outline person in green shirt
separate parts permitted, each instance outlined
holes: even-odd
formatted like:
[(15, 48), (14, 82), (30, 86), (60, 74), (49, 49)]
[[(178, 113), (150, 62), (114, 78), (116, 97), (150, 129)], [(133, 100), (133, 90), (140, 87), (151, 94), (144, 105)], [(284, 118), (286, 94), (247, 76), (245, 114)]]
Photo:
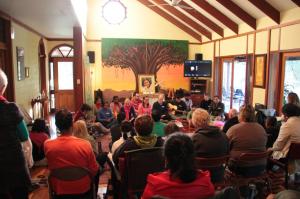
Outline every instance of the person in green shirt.
[(153, 111), (152, 109), (152, 118), (154, 122), (154, 126), (153, 129), (152, 134), (163, 137), (164, 135), (164, 128), (166, 125), (166, 124), (161, 122), (160, 120), (161, 116), (161, 112), (158, 110), (154, 109)]

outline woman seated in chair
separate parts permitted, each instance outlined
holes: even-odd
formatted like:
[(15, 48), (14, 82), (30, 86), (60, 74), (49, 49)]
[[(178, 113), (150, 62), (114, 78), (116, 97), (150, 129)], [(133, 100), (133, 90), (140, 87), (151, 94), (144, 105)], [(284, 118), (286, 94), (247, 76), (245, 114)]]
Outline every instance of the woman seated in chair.
[(266, 151), (267, 135), (264, 128), (256, 122), (255, 116), (255, 112), (254, 108), (250, 105), (245, 105), (240, 108), (238, 119), (239, 119), (239, 124), (234, 125), (228, 130), (226, 135), (229, 139), (230, 147), (230, 154), (229, 169), (235, 173), (246, 177), (250, 177), (259, 175), (265, 170), (266, 166), (266, 160), (262, 159), (251, 161), (238, 162), (240, 155), (244, 153), (255, 153), (262, 152)]
[(45, 158), (44, 149), (44, 143), (48, 138), (49, 140), (49, 130), (47, 126), (46, 125), (45, 120), (41, 119), (36, 119), (33, 124), (32, 129), (29, 135), (33, 145), (33, 149), (32, 154), (33, 152), (33, 160), (35, 161), (39, 161)]
[(176, 133), (171, 135), (167, 140), (164, 146), (164, 155), (166, 159), (166, 162), (168, 169), (167, 171), (161, 173), (157, 173), (148, 175), (147, 184), (142, 197), (144, 199), (149, 199), (156, 195), (162, 196), (167, 198), (178, 199), (186, 198), (193, 199), (202, 199), (212, 197), (214, 194), (214, 187), (210, 180), (210, 175), (208, 171), (204, 172), (196, 169), (195, 162), (195, 153), (192, 140), (188, 136), (181, 133)]

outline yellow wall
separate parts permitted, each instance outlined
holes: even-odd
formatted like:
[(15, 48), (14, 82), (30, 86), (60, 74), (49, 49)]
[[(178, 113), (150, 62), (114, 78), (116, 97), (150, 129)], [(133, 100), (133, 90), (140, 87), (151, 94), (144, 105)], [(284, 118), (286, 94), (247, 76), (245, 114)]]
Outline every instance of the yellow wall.
[[(281, 13), (281, 23), (289, 23), (294, 21), (298, 21), (298, 24), (281, 27), (281, 35), (278, 33), (280, 32), (279, 28), (275, 28), (275, 24), (270, 18), (266, 17), (257, 20), (257, 30), (262, 29), (269, 27), (274, 27), (271, 31), (270, 46), (270, 50), (274, 51), (278, 50), (279, 42), (280, 39), (280, 50), (300, 49), (300, 22), (299, 24), (300, 16), (300, 8), (298, 7)], [(215, 52), (215, 56), (218, 57), (231, 56), (245, 54), (247, 53), (247, 35), (237, 37), (228, 39), (222, 39), (219, 41), (216, 41)], [(244, 24), (239, 24), (239, 33), (248, 33), (248, 53), (253, 53), (253, 50), (255, 50), (255, 54), (267, 54), (268, 50), (268, 30), (260, 31), (254, 34), (252, 29), (248, 26)], [(254, 88), (253, 93), (253, 104), (258, 103), (265, 104), (265, 94), (266, 90), (261, 88)], [(201, 45), (200, 49), (203, 54), (203, 57), (211, 58), (212, 60), (213, 48), (210, 46), (213, 46), (213, 42), (212, 42)], [(232, 36), (235, 35), (227, 29), (225, 29), (224, 32), (225, 37)], [(213, 39), (220, 39), (220, 36), (213, 34)], [(254, 46), (254, 37), (256, 37), (256, 42)], [(220, 41), (220, 56), (219, 53), (219, 43)], [(206, 47), (209, 45), (210, 47)]]
[[(89, 0), (88, 23), (86, 37), (90, 40), (99, 40), (97, 41), (87, 41), (87, 51), (95, 51), (95, 64), (90, 64), (92, 72), (92, 86), (93, 90), (98, 89), (112, 89), (117, 91), (126, 90), (134, 90), (135, 88), (134, 73), (130, 70), (124, 70), (113, 68), (102, 67), (101, 54), (101, 38), (126, 38), (149, 39), (187, 40), (190, 42), (200, 42), (195, 39), (142, 4), (137, 1), (127, 0), (122, 1), (127, 8), (127, 18), (119, 25), (109, 25), (101, 16), (101, 10), (103, 5), (106, 1)], [(157, 73), (158, 82), (165, 78), (167, 73), (168, 78), (175, 77), (169, 80), (171, 82), (164, 81), (163, 86), (168, 87), (189, 89), (189, 78), (183, 78), (183, 70), (180, 66), (173, 68), (163, 68)], [(201, 50), (201, 45), (193, 44), (189, 46), (189, 52), (188, 59), (194, 59), (195, 53), (199, 53)]]
[[(15, 37), (12, 41), (13, 57), (13, 64), (15, 83), (15, 91), (16, 103), (23, 106), (31, 114), (31, 104), (30, 106), (31, 99), (36, 98), (40, 93), (40, 83), (38, 53), (38, 47), (40, 38), (41, 37), (33, 33), (14, 23), (11, 23), (15, 33)], [(29, 67), (29, 78), (25, 78), (24, 80), (18, 81), (17, 78), (17, 68), (16, 51), (16, 47), (24, 47), (24, 55), (25, 67)]]

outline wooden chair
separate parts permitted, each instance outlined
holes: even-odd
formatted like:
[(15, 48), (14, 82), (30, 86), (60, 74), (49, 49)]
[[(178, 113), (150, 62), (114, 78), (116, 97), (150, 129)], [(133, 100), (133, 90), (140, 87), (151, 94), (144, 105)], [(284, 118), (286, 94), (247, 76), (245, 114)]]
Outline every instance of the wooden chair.
[(114, 175), (116, 179), (120, 182), (120, 186), (118, 189), (119, 194), (119, 198), (123, 198), (125, 193), (126, 194), (125, 198), (129, 197), (130, 198), (136, 198), (136, 195), (142, 194), (147, 182), (147, 176), (152, 173), (164, 171), (165, 167), (165, 160), (163, 156), (163, 149), (160, 147), (155, 147), (153, 148), (142, 149), (127, 151), (125, 153), (125, 158), (119, 158), (119, 170), (113, 169)]
[[(255, 176), (248, 177), (237, 174), (232, 171), (227, 171), (226, 174), (229, 179), (230, 182), (238, 189), (243, 186), (248, 186), (252, 184), (262, 183), (267, 186), (267, 189), (270, 194), (271, 192), (271, 181), (265, 167), (265, 170), (263, 171), (259, 174)], [(267, 151), (263, 151), (265, 152), (247, 153), (242, 153), (239, 157), (238, 159), (234, 160), (234, 164), (238, 165), (240, 163), (255, 161), (262, 160), (267, 160), (271, 152)]]
[[(217, 190), (226, 186), (226, 184), (224, 180), (224, 171), (227, 165), (228, 159), (229, 159), (229, 155), (224, 155), (226, 156), (204, 158), (202, 157), (196, 157), (196, 164), (198, 169), (205, 170), (209, 170), (211, 174), (211, 178), (214, 185)], [(216, 176), (214, 176), (216, 169), (222, 171), (222, 179), (219, 181), (212, 180), (218, 177)]]
[[(52, 170), (50, 170), (50, 173), (48, 177), (49, 197), (50, 199), (54, 199), (57, 195), (54, 190), (52, 186), (51, 179), (54, 178), (64, 181), (75, 181), (81, 179), (87, 175), (90, 179), (90, 190), (88, 194), (84, 194), (84, 196), (80, 196), (83, 194), (78, 194), (78, 198), (87, 199), (96, 199), (95, 187), (94, 182), (94, 178), (92, 174), (90, 173), (88, 169), (80, 167), (75, 167), (71, 166), (69, 167), (65, 167)], [(71, 198), (77, 198), (76, 195), (71, 194), (73, 195), (70, 195)]]
[(284, 169), (285, 173), (285, 188), (288, 189), (289, 187), (289, 162), (293, 161), (294, 160), (300, 160), (300, 143), (291, 143), (288, 154), (284, 160), (285, 161), (280, 161), (273, 159), (269, 159), (269, 161), (283, 169)]

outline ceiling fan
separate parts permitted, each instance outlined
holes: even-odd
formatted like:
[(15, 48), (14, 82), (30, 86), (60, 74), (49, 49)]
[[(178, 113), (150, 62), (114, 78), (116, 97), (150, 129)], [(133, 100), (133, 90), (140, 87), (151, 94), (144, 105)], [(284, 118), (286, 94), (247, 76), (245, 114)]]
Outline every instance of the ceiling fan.
[(194, 9), (194, 8), (189, 6), (183, 5), (182, 5), (179, 3), (183, 0), (170, 0), (166, 1), (169, 3), (161, 4), (153, 5), (155, 4), (149, 5), (150, 7), (153, 6), (158, 6), (156, 5), (163, 6), (168, 6), (179, 7), (185, 9)]

